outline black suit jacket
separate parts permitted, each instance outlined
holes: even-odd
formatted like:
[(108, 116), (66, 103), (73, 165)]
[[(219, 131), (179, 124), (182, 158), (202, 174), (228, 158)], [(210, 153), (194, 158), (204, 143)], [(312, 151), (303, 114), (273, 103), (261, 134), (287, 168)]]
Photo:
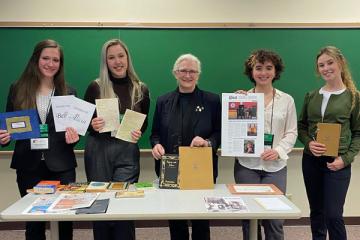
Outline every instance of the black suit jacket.
[[(221, 142), (221, 105), (219, 95), (200, 90), (196, 87), (195, 91), (198, 91), (196, 95), (196, 101), (197, 103), (193, 110), (193, 120), (191, 125), (193, 129), (194, 136), (191, 137), (199, 136), (205, 139), (209, 139), (211, 141), (213, 152), (213, 160), (214, 180), (217, 176), (217, 160), (218, 162), (217, 151)], [(159, 143), (164, 147), (166, 153), (174, 153), (174, 147), (176, 147), (169, 138), (172, 134), (168, 132), (172, 130), (171, 129), (170, 125), (175, 123), (170, 122), (173, 106), (179, 92), (176, 90), (161, 96), (157, 100), (156, 107), (153, 119), (152, 130), (150, 140), (152, 147)], [(160, 161), (155, 160), (155, 171), (159, 177)]]
[[(36, 169), (41, 160), (42, 152), (44, 152), (45, 163), (50, 170), (57, 172), (69, 170), (77, 166), (75, 155), (73, 150), (74, 144), (67, 144), (65, 140), (65, 132), (55, 132), (55, 126), (53, 116), (52, 108), (50, 106), (49, 112), (46, 119), (46, 124), (48, 124), (49, 138), (49, 150), (31, 150), (30, 145), (30, 140), (17, 140), (15, 144), (14, 152), (12, 157), (11, 168), (19, 170), (31, 170)], [(14, 95), (12, 86), (10, 89), (7, 101), (6, 110), (8, 112), (14, 111), (13, 99)], [(76, 95), (76, 91), (68, 86), (67, 93), (69, 95)], [(58, 93), (55, 89), (54, 96), (58, 96)]]

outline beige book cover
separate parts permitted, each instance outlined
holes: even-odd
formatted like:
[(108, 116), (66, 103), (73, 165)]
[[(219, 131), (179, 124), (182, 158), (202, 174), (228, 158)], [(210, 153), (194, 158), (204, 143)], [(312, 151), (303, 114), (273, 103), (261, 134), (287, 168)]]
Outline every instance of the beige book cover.
[(322, 155), (337, 157), (338, 155), (339, 143), (341, 131), (341, 126), (340, 124), (332, 123), (318, 123), (317, 126), (317, 136), (316, 141), (326, 145), (326, 152)]
[(213, 174), (212, 149), (211, 147), (179, 147), (179, 183), (180, 189), (214, 189)]

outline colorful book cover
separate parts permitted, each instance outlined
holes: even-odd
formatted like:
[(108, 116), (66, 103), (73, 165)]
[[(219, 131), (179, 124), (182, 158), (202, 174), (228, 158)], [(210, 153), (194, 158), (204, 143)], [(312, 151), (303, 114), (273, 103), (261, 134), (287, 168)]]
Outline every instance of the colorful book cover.
[(86, 192), (104, 192), (106, 191), (108, 186), (109, 186), (109, 182), (102, 182), (92, 181), (92, 183), (91, 181), (86, 189)]
[(0, 129), (7, 130), (10, 134), (12, 140), (18, 140), (36, 138), (40, 137), (39, 117), (37, 112), (34, 108), (29, 110), (26, 110), (10, 112), (0, 113)]

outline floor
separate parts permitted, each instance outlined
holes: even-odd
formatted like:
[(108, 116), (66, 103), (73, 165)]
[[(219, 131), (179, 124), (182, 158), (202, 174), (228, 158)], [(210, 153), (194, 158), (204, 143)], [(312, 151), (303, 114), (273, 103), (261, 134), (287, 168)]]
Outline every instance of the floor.
[[(211, 227), (211, 239), (214, 240), (242, 240), (241, 227), (235, 226), (237, 227)], [(169, 235), (168, 228), (136, 228), (136, 240), (147, 240), (151, 239), (160, 240), (165, 240), (169, 239)], [(306, 240), (311, 239), (310, 230), (310, 226), (285, 226), (285, 239), (295, 240)], [(24, 231), (20, 230), (15, 231), (0, 231), (0, 240), (17, 240), (24, 239)], [(360, 240), (360, 226), (356, 225), (350, 225), (352, 226), (347, 226), (348, 240)], [(92, 234), (91, 230), (76, 229), (74, 232), (74, 240), (92, 239)], [(47, 239), (51, 239), (48, 236)]]

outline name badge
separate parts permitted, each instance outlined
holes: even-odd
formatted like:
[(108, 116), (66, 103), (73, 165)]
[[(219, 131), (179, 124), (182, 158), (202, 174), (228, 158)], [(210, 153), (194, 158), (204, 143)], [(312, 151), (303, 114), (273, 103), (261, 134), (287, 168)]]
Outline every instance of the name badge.
[(264, 148), (267, 149), (272, 149), (273, 145), (274, 136), (273, 134), (269, 134), (265, 133), (264, 136)]
[(44, 150), (49, 149), (49, 139), (47, 138), (32, 138), (34, 139), (30, 139), (31, 146), (31, 150)]

